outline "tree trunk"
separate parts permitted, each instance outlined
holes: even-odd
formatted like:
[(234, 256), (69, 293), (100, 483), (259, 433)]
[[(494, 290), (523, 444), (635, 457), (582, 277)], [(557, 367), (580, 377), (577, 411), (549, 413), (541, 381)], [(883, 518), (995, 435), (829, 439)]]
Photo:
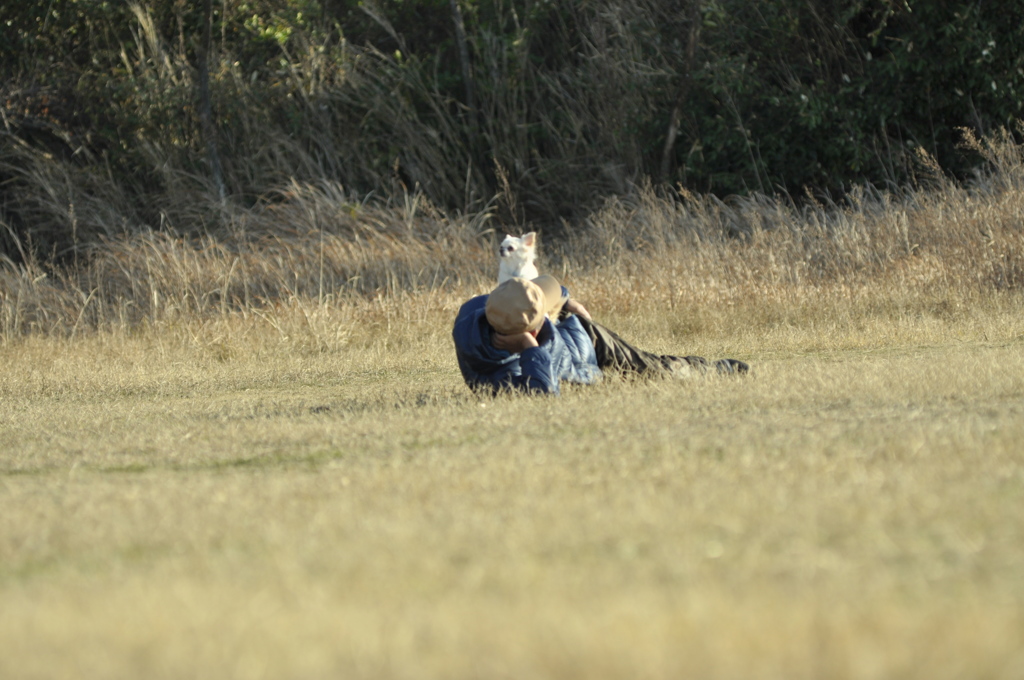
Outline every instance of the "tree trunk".
[(459, 57), (465, 89), (466, 105), (473, 115), (475, 115), (475, 108), (473, 80), (470, 67), (467, 41), (462, 13), (457, 0), (449, 0), (455, 29)]
[(688, 40), (687, 44), (685, 69), (671, 114), (662, 155), (660, 171), (660, 181), (667, 182), (671, 169), (671, 161), (681, 122), (682, 110), (691, 88), (696, 59), (696, 51), (699, 39), (701, 23), (701, 0), (691, 0), (690, 4)]
[(204, 0), (204, 25), (202, 42), (198, 50), (199, 102), (199, 109), (200, 125), (206, 148), (213, 181), (217, 190), (221, 203), (226, 201), (226, 191), (220, 157), (218, 152), (209, 85), (209, 53), (212, 41), (212, 0)]

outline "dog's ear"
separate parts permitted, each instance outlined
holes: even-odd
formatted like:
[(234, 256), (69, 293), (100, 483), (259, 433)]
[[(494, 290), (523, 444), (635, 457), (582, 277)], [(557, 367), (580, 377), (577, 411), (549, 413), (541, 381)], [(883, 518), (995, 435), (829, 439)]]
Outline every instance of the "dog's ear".
[(532, 231), (525, 234), (522, 238), (523, 243), (527, 246), (531, 247), (535, 245), (536, 233)]

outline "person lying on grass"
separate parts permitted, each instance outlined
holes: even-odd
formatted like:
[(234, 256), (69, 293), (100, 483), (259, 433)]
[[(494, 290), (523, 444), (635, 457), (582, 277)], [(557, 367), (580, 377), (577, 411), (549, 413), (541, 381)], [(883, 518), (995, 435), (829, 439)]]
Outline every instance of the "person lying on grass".
[(543, 275), (531, 280), (516, 277), (503, 282), (488, 294), (475, 297), (462, 305), (455, 320), (453, 335), (459, 367), (468, 386), (493, 392), (508, 389), (532, 393), (559, 394), (560, 382), (592, 385), (601, 379), (603, 369), (649, 377), (684, 378), (714, 370), (722, 374), (746, 373), (750, 369), (746, 363), (733, 359), (722, 359), (712, 362), (697, 356), (658, 355), (635, 348), (609, 329), (593, 321), (585, 308), (569, 297), (568, 292), (554, 277)]

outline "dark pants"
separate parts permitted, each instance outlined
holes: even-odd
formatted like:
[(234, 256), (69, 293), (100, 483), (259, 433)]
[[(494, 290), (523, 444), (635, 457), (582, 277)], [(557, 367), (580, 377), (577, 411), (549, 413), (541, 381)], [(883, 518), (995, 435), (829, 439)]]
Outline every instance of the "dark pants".
[(627, 373), (634, 373), (647, 377), (676, 377), (696, 373), (704, 373), (714, 367), (719, 373), (745, 373), (750, 369), (745, 363), (732, 359), (723, 359), (711, 362), (700, 356), (690, 356), (658, 355), (638, 349), (621, 338), (618, 334), (595, 322), (576, 316), (590, 337), (595, 347), (598, 365), (602, 369), (608, 368)]

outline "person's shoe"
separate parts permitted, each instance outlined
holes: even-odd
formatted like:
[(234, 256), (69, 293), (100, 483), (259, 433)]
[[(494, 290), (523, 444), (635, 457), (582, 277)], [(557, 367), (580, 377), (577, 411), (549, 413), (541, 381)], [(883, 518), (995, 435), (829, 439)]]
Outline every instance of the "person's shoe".
[(689, 361), (690, 357), (665, 357), (661, 360), (664, 366), (673, 378), (687, 379), (704, 372), (707, 369), (703, 365)]
[(733, 359), (722, 359), (715, 362), (715, 366), (720, 374), (744, 374), (748, 373), (750, 368), (747, 363)]

